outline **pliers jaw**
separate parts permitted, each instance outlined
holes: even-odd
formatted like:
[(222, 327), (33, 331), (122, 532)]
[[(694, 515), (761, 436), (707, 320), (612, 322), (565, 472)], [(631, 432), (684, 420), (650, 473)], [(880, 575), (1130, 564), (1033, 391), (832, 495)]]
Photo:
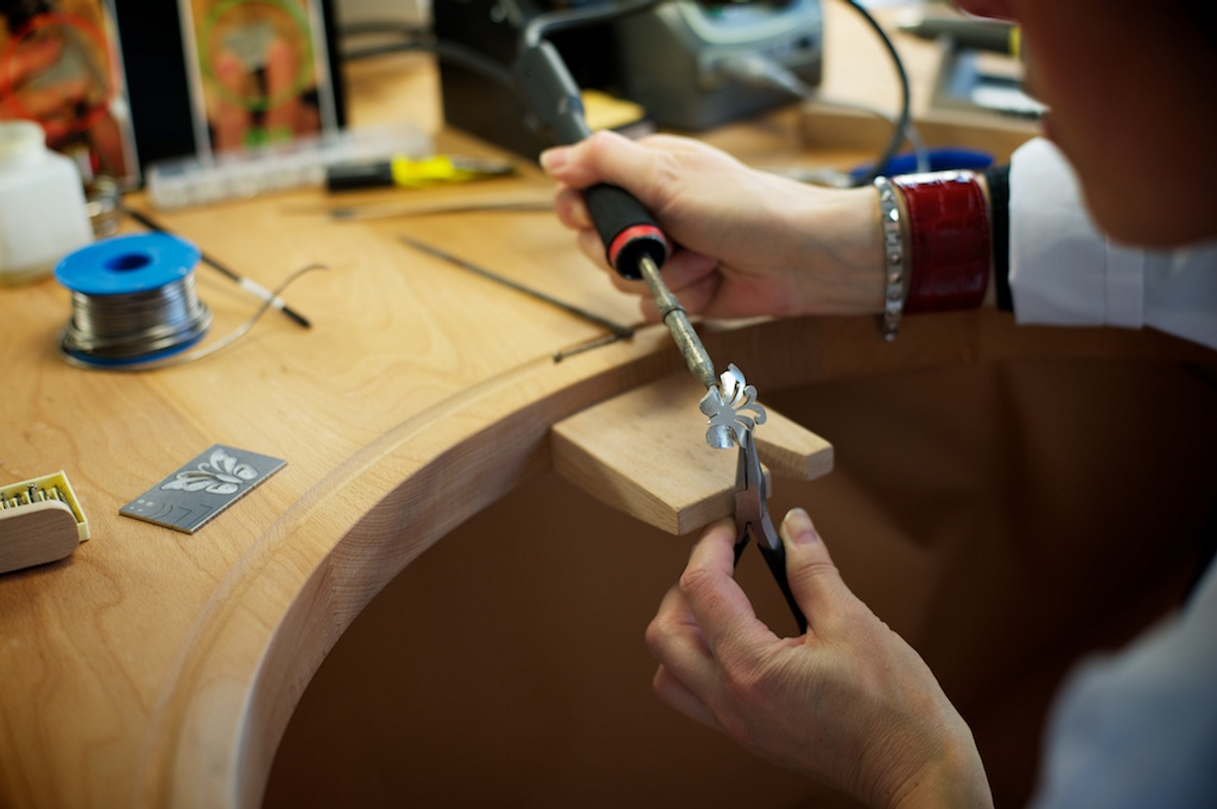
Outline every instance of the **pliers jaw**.
[(781, 542), (773, 528), (767, 509), (768, 488), (755, 446), (751, 430), (743, 430), (739, 437), (739, 450), (734, 497), (735, 520), (739, 538), (745, 543), (750, 535), (756, 534), (759, 543), (769, 547), (781, 546)]
[(737, 540), (734, 550), (736, 564), (751, 539), (755, 537), (757, 546), (766, 562), (795, 619), (800, 635), (807, 630), (807, 621), (790, 588), (786, 568), (785, 546), (773, 525), (767, 505), (767, 486), (755, 447), (751, 430), (745, 430), (740, 438), (735, 495), (735, 513)]

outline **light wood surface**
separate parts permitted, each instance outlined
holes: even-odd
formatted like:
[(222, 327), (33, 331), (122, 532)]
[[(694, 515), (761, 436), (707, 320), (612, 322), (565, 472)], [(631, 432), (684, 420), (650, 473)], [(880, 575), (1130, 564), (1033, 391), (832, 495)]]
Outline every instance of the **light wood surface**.
[[(662, 327), (641, 328), (635, 338), (553, 363), (553, 353), (603, 335), (596, 326), (404, 248), (395, 237), (406, 232), (615, 320), (636, 321), (635, 301), (616, 296), (576, 250), (571, 235), (546, 214), (443, 215), (339, 224), (296, 210), (322, 201), (314, 190), (162, 215), (167, 226), (269, 288), (303, 265), (322, 261), (330, 270), (300, 278), (284, 296), (315, 323), (309, 331), (271, 313), (237, 345), (203, 362), (151, 373), (120, 374), (72, 369), (55, 355), (56, 336), (68, 317), (68, 294), (52, 281), (0, 291), (0, 353), (6, 378), (0, 404), (0, 483), (67, 469), (94, 536), (64, 561), (0, 577), (0, 806), (253, 806), (259, 801), (277, 744), (300, 694), (327, 652), (368, 601), (416, 557), (461, 522), (550, 466), (550, 426), (609, 398), (680, 370), (680, 361)], [(1190, 348), (1154, 334), (1016, 331), (1005, 316), (985, 311), (910, 323), (895, 345), (876, 341), (870, 319), (765, 323), (707, 334), (712, 355), (740, 365), (761, 392), (804, 381), (1023, 356), (1179, 358)], [(119, 517), (118, 508), (215, 442), (287, 459), (285, 468), (194, 536)], [(487, 153), (489, 147), (454, 133), (439, 133), (433, 70), (422, 57), (393, 57), (352, 69), (356, 125), (411, 117), (450, 152)], [(747, 157), (833, 163), (825, 153), (802, 155), (796, 121), (787, 112), (752, 124), (726, 128), (713, 138)], [(244, 320), (257, 303), (225, 279), (200, 267), (199, 292), (216, 313), (210, 341)], [(486, 193), (547, 184), (533, 168), (518, 177), (485, 184)], [(363, 197), (388, 202), (398, 193), (386, 190)]]
[[(686, 373), (679, 373), (633, 390), (585, 410), (554, 425), (551, 451), (554, 470), (608, 505), (671, 534), (684, 535), (732, 514), (737, 451), (712, 449), (705, 441), (706, 419), (697, 408), (705, 390)], [(828, 442), (769, 407), (766, 422), (755, 429), (758, 452), (768, 475), (772, 473), (807, 481), (831, 471), (832, 448)]]
[(828, 441), (800, 424), (769, 407), (767, 422), (755, 431), (754, 438), (758, 454), (766, 466), (777, 476), (802, 481), (813, 480), (832, 472), (833, 448)]

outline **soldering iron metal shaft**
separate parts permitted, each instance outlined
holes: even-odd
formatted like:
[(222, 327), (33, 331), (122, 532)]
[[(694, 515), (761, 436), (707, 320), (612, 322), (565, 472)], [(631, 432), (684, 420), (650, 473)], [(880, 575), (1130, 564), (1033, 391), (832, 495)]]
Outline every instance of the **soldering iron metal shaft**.
[(656, 302), (661, 318), (671, 334), (694, 377), (708, 389), (716, 387), (718, 383), (713, 363), (690, 322), (686, 312), (675, 296), (667, 287), (654, 260), (644, 255), (638, 260), (638, 267)]

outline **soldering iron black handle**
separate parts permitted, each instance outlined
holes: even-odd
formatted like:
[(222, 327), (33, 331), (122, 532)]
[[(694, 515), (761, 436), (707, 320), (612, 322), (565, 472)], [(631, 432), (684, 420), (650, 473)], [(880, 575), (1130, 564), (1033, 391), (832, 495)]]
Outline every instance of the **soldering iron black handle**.
[(604, 245), (608, 261), (621, 276), (630, 279), (641, 279), (640, 261), (644, 256), (652, 258), (657, 267), (662, 267), (668, 256), (669, 244), (661, 229), (641, 203), (629, 192), (615, 185), (600, 184), (585, 189), (584, 194), (589, 213)]
[[(581, 95), (563, 60), (551, 43), (543, 40), (521, 52), (515, 67), (516, 81), (528, 107), (547, 136), (560, 144), (574, 144), (592, 134), (585, 119)], [(590, 215), (605, 247), (608, 261), (621, 276), (631, 279), (640, 278), (639, 261), (648, 256), (661, 268), (668, 255), (669, 242), (649, 212), (631, 193), (617, 186), (599, 184), (584, 191)]]

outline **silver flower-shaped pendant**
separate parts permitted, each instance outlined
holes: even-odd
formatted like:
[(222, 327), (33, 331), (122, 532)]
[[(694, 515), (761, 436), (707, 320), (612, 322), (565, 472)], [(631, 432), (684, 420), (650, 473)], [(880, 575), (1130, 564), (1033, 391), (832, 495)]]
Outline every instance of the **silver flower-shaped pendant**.
[(173, 479), (163, 483), (160, 488), (164, 490), (181, 490), (190, 492), (205, 491), (210, 494), (227, 495), (237, 492), (243, 484), (258, 477), (259, 473), (255, 468), (220, 449), (212, 451), (209, 461), (200, 463), (196, 468), (180, 470)]
[(756, 402), (757, 393), (755, 387), (747, 383), (743, 374), (734, 364), (730, 364), (727, 370), (720, 374), (720, 385), (707, 391), (700, 403), (700, 409), (709, 419), (709, 426), (706, 433), (707, 444), (717, 449), (727, 449), (742, 442), (744, 433), (752, 431), (756, 425), (765, 423), (766, 412), (763, 406)]

